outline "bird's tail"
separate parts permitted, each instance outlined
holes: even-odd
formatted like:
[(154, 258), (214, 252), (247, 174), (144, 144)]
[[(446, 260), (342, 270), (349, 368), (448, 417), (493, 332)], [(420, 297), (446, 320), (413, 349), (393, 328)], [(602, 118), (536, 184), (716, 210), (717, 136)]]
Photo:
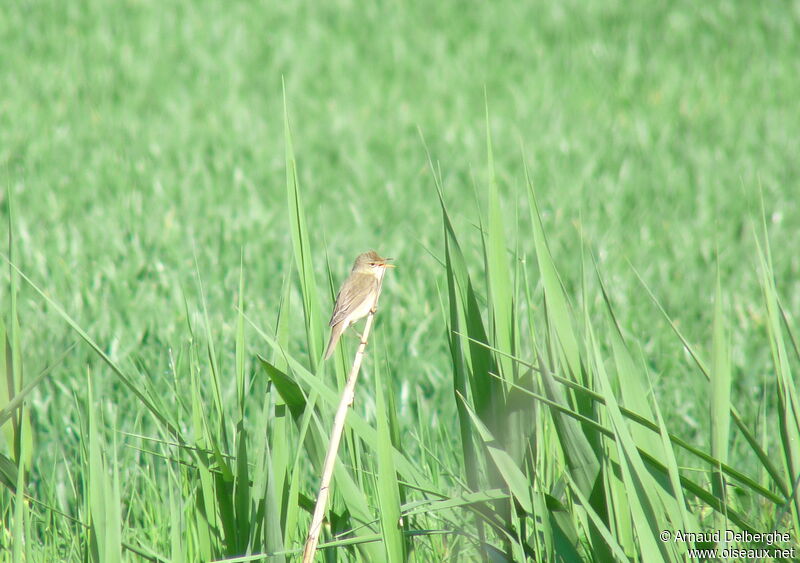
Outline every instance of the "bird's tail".
[(332, 356), (336, 346), (345, 327), (345, 322), (340, 322), (332, 327), (329, 341), (327, 347), (324, 359), (327, 360)]

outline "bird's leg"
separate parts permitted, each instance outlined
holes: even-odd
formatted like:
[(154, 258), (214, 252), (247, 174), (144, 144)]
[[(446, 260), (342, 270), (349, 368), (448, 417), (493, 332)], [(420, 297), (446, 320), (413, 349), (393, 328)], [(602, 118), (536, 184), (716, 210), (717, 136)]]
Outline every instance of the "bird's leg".
[(363, 335), (354, 328), (353, 329), (353, 330), (358, 337), (360, 341), (360, 343), (365, 344), (365, 343)]
[(350, 328), (351, 328), (353, 332), (357, 335), (361, 344), (366, 344), (362, 334), (355, 329), (355, 325), (354, 324), (349, 327)]
[(363, 339), (361, 334), (357, 331), (354, 324), (348, 327), (348, 330), (352, 332), (351, 333), (355, 335), (361, 340)]

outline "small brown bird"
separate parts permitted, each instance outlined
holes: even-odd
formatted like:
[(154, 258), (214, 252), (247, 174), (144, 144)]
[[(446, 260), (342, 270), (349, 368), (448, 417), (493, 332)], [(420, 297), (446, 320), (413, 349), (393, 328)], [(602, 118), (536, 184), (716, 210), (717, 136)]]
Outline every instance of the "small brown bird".
[(341, 288), (337, 296), (332, 316), (329, 324), (332, 328), (330, 337), (325, 355), (325, 361), (332, 355), (342, 333), (350, 326), (366, 316), (374, 305), (377, 294), (385, 269), (395, 267), (387, 263), (390, 259), (381, 257), (374, 251), (370, 251), (357, 256), (350, 275)]

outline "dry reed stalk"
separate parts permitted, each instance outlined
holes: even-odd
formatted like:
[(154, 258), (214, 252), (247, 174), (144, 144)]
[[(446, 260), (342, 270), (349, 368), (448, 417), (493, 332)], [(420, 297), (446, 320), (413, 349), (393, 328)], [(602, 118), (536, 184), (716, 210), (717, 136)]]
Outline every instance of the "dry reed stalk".
[(367, 342), (375, 314), (382, 287), (383, 277), (386, 269), (382, 270), (374, 303), (367, 317), (360, 344), (358, 348), (336, 413), (328, 449), (324, 464), (317, 501), (309, 529), (302, 559), (303, 563), (312, 563), (318, 543), (327, 503), (330, 484), (349, 406), (353, 404), (355, 387)]

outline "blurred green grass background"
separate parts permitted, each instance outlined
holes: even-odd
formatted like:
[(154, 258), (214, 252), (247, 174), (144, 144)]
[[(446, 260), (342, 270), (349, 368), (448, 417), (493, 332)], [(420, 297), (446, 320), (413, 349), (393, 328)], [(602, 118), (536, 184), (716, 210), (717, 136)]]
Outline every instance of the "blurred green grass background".
[[(305, 204), (319, 287), (328, 287), (327, 260), (338, 285), (358, 253), (371, 248), (397, 259), (398, 268), (387, 280), (377, 327), (392, 363), (400, 416), (415, 410), (418, 388), (443, 432), (456, 435), (448, 350), (438, 291), (444, 286), (443, 253), (441, 214), (419, 130), (443, 172), (445, 198), (468, 247), (479, 250), (478, 211), (486, 199), (485, 100), (488, 105), (507, 233), (519, 236), (522, 255), (533, 251), (521, 163), (527, 162), (538, 194), (551, 249), (570, 295), (580, 300), (582, 250), (595, 254), (627, 337), (642, 347), (667, 424), (679, 434), (704, 443), (708, 425), (705, 381), (690, 373), (690, 361), (635, 276), (637, 270), (691, 341), (709, 347), (716, 262), (725, 288), (732, 294), (733, 397), (744, 414), (756, 415), (746, 399), (758, 393), (770, 359), (760, 301), (751, 222), (760, 220), (760, 191), (774, 254), (776, 282), (789, 314), (800, 310), (797, 195), (800, 172), (800, 67), (798, 61), (800, 2), (741, 3), (505, 2), (161, 2), (11, 1), (0, 19), (0, 176), (13, 197), (16, 261), (118, 361), (167, 393), (170, 351), (187, 341), (186, 320), (199, 319), (195, 255), (220, 355), (231, 358), (240, 257), (244, 262), (246, 315), (273, 331), (284, 277), (292, 262), (285, 187), (282, 82), (285, 86)], [(86, 347), (78, 346), (38, 389), (31, 402), (36, 466), (51, 468), (72, 464), (81, 446), (74, 429), (82, 420), (75, 398), (86, 399), (86, 370), (96, 382), (95, 393), (120, 431), (147, 430), (146, 414)], [(36, 373), (77, 339), (68, 326), (27, 287), (21, 288), (20, 305), (25, 372)], [(142, 454), (120, 448), (122, 471), (134, 471)], [(289, 321), (298, 344), (303, 323), (299, 316)], [(0, 213), (6, 225), (9, 206), (4, 188)], [(33, 490), (47, 479), (35, 469)], [(256, 363), (248, 359), (248, 369), (260, 378)], [(249, 359), (262, 350), (252, 341)]]

